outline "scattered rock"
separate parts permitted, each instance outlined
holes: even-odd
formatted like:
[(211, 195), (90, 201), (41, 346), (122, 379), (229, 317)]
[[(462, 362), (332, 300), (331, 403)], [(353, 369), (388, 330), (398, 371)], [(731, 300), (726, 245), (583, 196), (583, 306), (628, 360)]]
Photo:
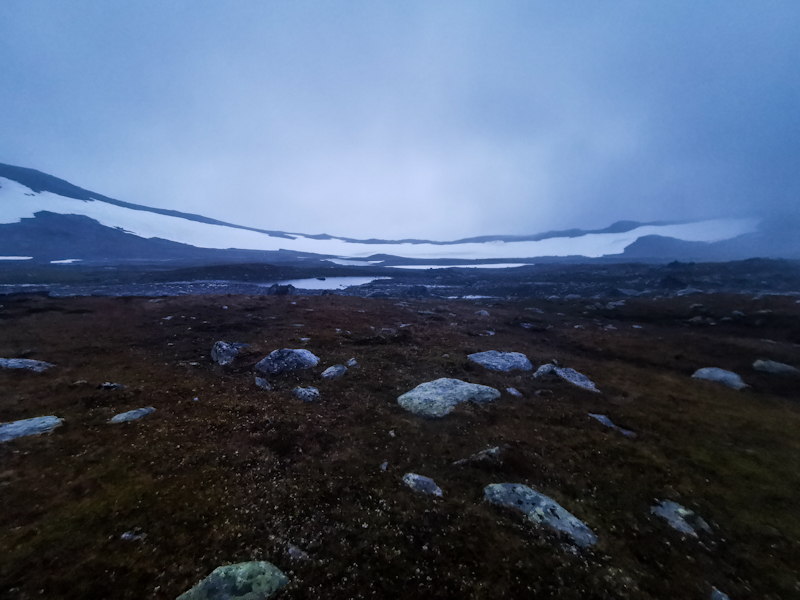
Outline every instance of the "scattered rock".
[(293, 393), (297, 398), (305, 402), (310, 402), (315, 401), (320, 399), (320, 395), (319, 390), (315, 387), (308, 387), (304, 388), (298, 387), (293, 389)]
[(493, 504), (509, 507), (522, 511), (530, 521), (556, 530), (569, 536), (578, 546), (587, 547), (595, 544), (597, 539), (594, 533), (581, 521), (550, 498), (522, 484), (502, 483), (488, 485), (484, 490), (486, 500)]
[(289, 580), (282, 571), (270, 563), (253, 561), (219, 567), (190, 590), (179, 596), (176, 600), (266, 600), (287, 585)]
[(557, 375), (563, 379), (577, 386), (589, 391), (600, 393), (593, 382), (589, 378), (573, 369), (560, 367), (554, 364), (546, 364), (539, 367), (533, 376), (537, 378), (553, 374)]
[(308, 554), (298, 547), (290, 543), (287, 546), (287, 554), (291, 560), (301, 560), (303, 561), (311, 559)]
[(442, 491), (435, 483), (432, 479), (413, 473), (408, 473), (403, 476), (403, 481), (407, 486), (416, 491), (427, 494), (442, 497)]
[(237, 343), (230, 343), (222, 341), (217, 341), (212, 348), (211, 353), (211, 357), (213, 361), (223, 366), (231, 364), (238, 354), (240, 348), (249, 347), (249, 344)]
[(708, 367), (697, 370), (692, 376), (693, 378), (718, 382), (737, 390), (740, 390), (749, 386), (745, 384), (739, 375), (733, 372), (714, 367)]
[(56, 365), (54, 365), (46, 362), (29, 359), (14, 358), (10, 359), (0, 358), (0, 368), (17, 369), (27, 369), (39, 373)]
[(672, 528), (682, 533), (696, 537), (699, 530), (710, 533), (712, 531), (706, 522), (692, 511), (670, 500), (664, 500), (655, 506), (651, 507), (651, 513), (666, 520)]
[(351, 368), (360, 366), (355, 358), (351, 358), (346, 362), (346, 366)]
[(469, 401), (480, 403), (490, 402), (500, 397), (500, 392), (492, 387), (468, 383), (460, 380), (447, 378), (441, 378), (436, 380), (421, 384), (398, 398), (398, 402), (404, 409), (421, 416), (432, 417), (442, 417), (451, 412), (456, 405), (462, 402)]
[(480, 317), (490, 317), (490, 313), (488, 311), (484, 310), (478, 310), (480, 311), (476, 311), (474, 314)]
[(515, 388), (511, 387), (507, 388), (506, 387), (506, 392), (513, 396), (520, 398), (524, 395)]
[(146, 533), (138, 533), (135, 531), (128, 531), (121, 534), (120, 539), (127, 541), (141, 541), (146, 537)]
[(266, 290), (266, 295), (276, 295), (280, 296), (289, 295), (293, 295), (296, 289), (292, 284), (284, 285), (274, 284)]
[(710, 596), (710, 600), (730, 600), (729, 596), (720, 591), (716, 587), (712, 587), (712, 591)]
[(381, 470), (385, 472), (387, 470), (388, 466), (388, 462), (386, 461), (384, 461), (380, 466)]
[(753, 364), (753, 369), (763, 372), (779, 375), (792, 375), (796, 376), (800, 375), (800, 370), (792, 366), (779, 362), (768, 360), (756, 360)]
[(624, 429), (614, 424), (607, 416), (600, 414), (589, 413), (589, 416), (597, 420), (601, 423), (613, 429), (617, 430), (624, 435), (628, 437), (636, 437), (636, 434), (630, 430)]
[(109, 382), (105, 382), (99, 386), (98, 385), (99, 389), (106, 390), (115, 391), (124, 390), (126, 386), (122, 384)]
[(270, 383), (265, 379), (257, 376), (255, 378), (255, 385), (258, 387), (267, 391), (271, 391), (272, 387)]
[(146, 407), (144, 408), (136, 409), (115, 415), (109, 422), (113, 424), (121, 423), (140, 419), (156, 411), (154, 407)]
[(285, 373), (306, 369), (316, 366), (319, 362), (319, 358), (309, 351), (304, 349), (291, 349), (286, 348), (274, 351), (255, 365), (255, 370), (265, 374), (275, 375)]
[(57, 427), (63, 424), (63, 419), (53, 416), (44, 416), (5, 423), (0, 425), (0, 442), (3, 442), (26, 436), (51, 432)]
[(502, 464), (502, 458), (504, 453), (504, 449), (498, 446), (497, 447), (489, 448), (472, 455), (470, 457), (453, 462), (453, 466), (474, 465), (491, 465), (496, 466)]
[(528, 359), (524, 354), (516, 352), (502, 352), (492, 350), (468, 355), (469, 360), (482, 365), (491, 370), (506, 372), (517, 369), (527, 371), (532, 369), (532, 365)]
[(321, 375), (322, 378), (330, 380), (337, 379), (343, 376), (347, 371), (347, 367), (341, 364), (337, 364), (326, 369)]

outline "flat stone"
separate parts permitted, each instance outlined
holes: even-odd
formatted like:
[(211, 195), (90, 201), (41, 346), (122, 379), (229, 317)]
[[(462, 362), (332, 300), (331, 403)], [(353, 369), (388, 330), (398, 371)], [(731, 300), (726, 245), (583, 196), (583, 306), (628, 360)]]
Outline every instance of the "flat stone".
[(635, 433), (629, 430), (624, 429), (614, 424), (607, 416), (600, 414), (588, 413), (590, 417), (594, 418), (601, 423), (609, 427), (618, 431), (624, 435), (628, 437), (636, 437)]
[(601, 393), (589, 378), (573, 369), (560, 367), (554, 364), (546, 364), (539, 367), (534, 374), (535, 379), (541, 377), (554, 374), (567, 381), (583, 389), (597, 393)]
[(321, 375), (322, 378), (330, 380), (337, 379), (343, 376), (348, 370), (346, 366), (341, 364), (337, 364), (326, 369)]
[(468, 355), (469, 359), (491, 370), (506, 372), (517, 369), (527, 371), (532, 369), (532, 365), (528, 359), (524, 354), (516, 352), (502, 352), (491, 350), (487, 351)]
[(249, 344), (237, 343), (230, 343), (222, 341), (217, 341), (212, 348), (211, 353), (211, 357), (213, 361), (223, 366), (230, 365), (234, 360), (238, 354), (240, 349), (244, 347), (249, 347)]
[(520, 510), (531, 522), (553, 529), (569, 536), (578, 546), (585, 547), (593, 545), (597, 542), (597, 538), (590, 528), (550, 498), (522, 484), (503, 483), (488, 485), (484, 490), (486, 500), (490, 503)]
[(26, 436), (51, 432), (57, 427), (63, 424), (63, 419), (53, 416), (45, 416), (43, 417), (38, 417), (0, 424), (0, 442), (3, 442)]
[(443, 495), (442, 491), (435, 483), (432, 479), (413, 473), (408, 473), (404, 475), (403, 480), (404, 484), (416, 491), (423, 493), (440, 497)]
[(779, 375), (783, 375), (800, 376), (800, 370), (792, 366), (779, 362), (768, 360), (756, 360), (753, 364), (753, 368), (759, 371)]
[(298, 387), (293, 389), (293, 393), (297, 398), (305, 402), (310, 402), (315, 401), (320, 399), (320, 395), (319, 390), (315, 387), (308, 387), (304, 388)]
[(500, 397), (500, 392), (488, 386), (468, 383), (460, 380), (447, 378), (442, 378), (421, 384), (398, 398), (398, 402), (404, 409), (421, 416), (432, 417), (442, 417), (451, 412), (456, 405), (462, 402), (470, 401), (478, 403), (487, 403)]
[(737, 390), (740, 390), (748, 386), (743, 381), (739, 375), (733, 372), (714, 367), (708, 367), (697, 370), (692, 376), (693, 378), (718, 382)]
[(121, 423), (140, 419), (156, 411), (154, 407), (146, 407), (144, 408), (136, 409), (115, 415), (109, 422), (113, 424)]
[(264, 600), (271, 597), (287, 585), (289, 580), (283, 572), (269, 562), (255, 561), (229, 565), (217, 568), (208, 576), (191, 589), (178, 597), (177, 600)]
[(265, 374), (274, 375), (302, 370), (314, 367), (318, 364), (319, 358), (309, 351), (304, 349), (291, 349), (286, 348), (274, 351), (255, 365), (255, 370)]
[(54, 366), (53, 364), (42, 361), (14, 358), (10, 359), (0, 358), (0, 368), (17, 369), (24, 369), (33, 371), (38, 373)]
[(666, 520), (672, 528), (682, 533), (696, 537), (699, 531), (711, 532), (710, 528), (706, 522), (692, 511), (687, 509), (675, 502), (668, 500), (664, 500), (655, 506), (651, 507), (651, 513)]
[(258, 387), (267, 391), (271, 391), (272, 387), (270, 383), (265, 379), (257, 376), (255, 378), (255, 385)]

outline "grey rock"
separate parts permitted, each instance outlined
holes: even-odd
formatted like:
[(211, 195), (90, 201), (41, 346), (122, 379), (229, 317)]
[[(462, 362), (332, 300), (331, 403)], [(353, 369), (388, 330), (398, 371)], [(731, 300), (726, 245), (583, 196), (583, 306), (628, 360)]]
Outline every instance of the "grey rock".
[(124, 390), (126, 386), (122, 384), (109, 382), (105, 382), (99, 386), (100, 389), (112, 391), (117, 391)]
[(176, 600), (264, 600), (271, 597), (287, 585), (289, 580), (283, 572), (269, 562), (254, 561), (218, 567), (208, 576), (191, 589), (179, 596)]
[(714, 367), (708, 367), (697, 370), (692, 376), (693, 378), (718, 382), (737, 390), (740, 390), (748, 386), (743, 381), (739, 375), (733, 372)]
[(712, 591), (710, 596), (710, 600), (730, 600), (729, 596), (712, 586)]
[(600, 393), (593, 382), (587, 377), (571, 368), (565, 368), (552, 364), (546, 364), (539, 367), (534, 374), (535, 379), (541, 377), (554, 374), (567, 381), (577, 386), (589, 391)]
[(351, 368), (360, 366), (355, 358), (351, 358), (346, 362), (346, 366)]
[(115, 415), (109, 422), (113, 424), (121, 423), (140, 419), (156, 411), (154, 407), (146, 407), (144, 408), (136, 409)]
[(666, 520), (672, 528), (682, 533), (696, 537), (699, 531), (711, 532), (710, 528), (706, 522), (692, 511), (687, 509), (675, 502), (668, 500), (664, 500), (655, 506), (651, 507), (651, 513)]
[(624, 435), (628, 437), (636, 437), (636, 434), (630, 430), (624, 429), (614, 424), (607, 416), (600, 414), (589, 413), (589, 416), (595, 419), (601, 423), (609, 427), (618, 431)]
[(120, 539), (127, 541), (141, 541), (146, 537), (146, 533), (138, 533), (135, 531), (128, 531), (121, 534)]
[(50, 432), (57, 427), (63, 424), (63, 419), (53, 416), (44, 416), (5, 423), (0, 425), (0, 442), (3, 442), (26, 436), (40, 434)]
[(753, 364), (753, 369), (763, 372), (779, 375), (789, 375), (796, 376), (800, 375), (800, 370), (792, 366), (779, 362), (768, 360), (756, 360)]
[(319, 358), (309, 351), (304, 349), (291, 349), (286, 348), (274, 351), (255, 365), (255, 370), (265, 374), (274, 375), (306, 369), (316, 366), (319, 362)]
[(14, 358), (10, 359), (0, 358), (0, 368), (17, 369), (27, 369), (39, 373), (56, 365), (42, 361)]
[(240, 348), (249, 347), (249, 345), (241, 343), (230, 343), (222, 341), (217, 341), (212, 348), (211, 353), (211, 357), (213, 361), (223, 366), (226, 366), (231, 364), (239, 353)]
[(318, 389), (314, 387), (308, 387), (304, 388), (298, 387), (293, 389), (293, 393), (297, 398), (305, 402), (310, 402), (315, 401), (320, 399), (320, 394)]
[(416, 491), (427, 494), (442, 497), (442, 491), (431, 478), (412, 473), (408, 473), (403, 476), (403, 481), (405, 485)]
[(268, 288), (266, 292), (267, 295), (293, 295), (296, 289), (292, 284), (284, 285), (274, 284)]
[(309, 555), (304, 551), (295, 545), (291, 544), (287, 544), (287, 553), (290, 559), (295, 560), (300, 560), (304, 561), (310, 559)]
[(496, 447), (489, 448), (472, 455), (467, 458), (456, 461), (452, 464), (455, 466), (474, 465), (498, 465), (502, 464), (502, 457), (505, 450), (498, 446)]
[(255, 385), (258, 387), (267, 391), (271, 391), (272, 387), (270, 383), (265, 379), (257, 376), (255, 378)]
[(522, 511), (530, 521), (558, 531), (567, 535), (579, 546), (586, 547), (593, 545), (597, 542), (597, 538), (590, 528), (550, 498), (522, 484), (502, 483), (488, 485), (484, 490), (486, 500), (494, 504), (512, 508)]
[(478, 310), (480, 311), (476, 311), (474, 314), (480, 317), (489, 317), (490, 315), (490, 313), (488, 311), (484, 310)]
[(341, 364), (337, 364), (326, 369), (321, 375), (322, 378), (330, 380), (337, 379), (343, 376), (347, 371), (347, 367)]
[(398, 402), (404, 409), (421, 416), (432, 417), (442, 417), (451, 412), (456, 405), (462, 402), (469, 401), (480, 403), (490, 402), (500, 397), (500, 392), (492, 387), (468, 383), (460, 380), (447, 378), (441, 378), (436, 380), (421, 384), (398, 398)]
[(532, 365), (528, 359), (524, 354), (516, 352), (502, 352), (491, 350), (486, 352), (475, 353), (467, 356), (472, 361), (478, 363), (491, 370), (506, 372), (517, 369), (527, 371), (532, 369)]
[(521, 398), (523, 396), (521, 392), (519, 392), (516, 388), (511, 387), (507, 388), (506, 387), (506, 392), (515, 397)]

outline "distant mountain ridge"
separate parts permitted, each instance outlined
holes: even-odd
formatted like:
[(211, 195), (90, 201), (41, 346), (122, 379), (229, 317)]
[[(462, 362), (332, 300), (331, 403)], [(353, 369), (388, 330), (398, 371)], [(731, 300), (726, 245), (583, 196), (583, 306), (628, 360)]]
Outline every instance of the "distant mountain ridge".
[[(441, 264), (478, 261), (589, 260), (593, 259), (662, 261), (675, 259), (724, 260), (754, 256), (800, 257), (797, 239), (784, 228), (778, 238), (791, 237), (795, 242), (786, 243), (757, 231), (754, 223), (741, 219), (721, 219), (702, 222), (670, 221), (653, 222), (619, 221), (603, 229), (551, 231), (528, 235), (487, 235), (450, 241), (357, 239), (321, 234), (314, 235), (262, 229), (233, 224), (195, 214), (143, 206), (106, 197), (34, 169), (0, 164), (0, 257), (33, 256), (35, 261), (80, 260), (201, 260), (282, 260), (335, 257), (366, 260), (426, 262)], [(783, 220), (774, 225), (780, 230)]]

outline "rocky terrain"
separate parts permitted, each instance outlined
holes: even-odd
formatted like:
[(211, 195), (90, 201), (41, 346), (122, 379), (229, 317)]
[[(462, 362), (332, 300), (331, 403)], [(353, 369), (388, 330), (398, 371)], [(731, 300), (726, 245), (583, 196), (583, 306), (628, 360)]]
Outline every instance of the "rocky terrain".
[[(164, 297), (51, 297), (29, 293), (0, 296), (0, 358), (24, 360), (0, 363), (0, 424), (49, 415), (48, 432), (0, 442), (0, 598), (178, 598), (220, 566), (264, 560), (280, 570), (274, 581), (279, 598), (477, 598), (786, 599), (800, 597), (800, 526), (796, 496), (800, 484), (800, 378), (790, 367), (800, 367), (800, 302), (789, 262), (725, 289), (737, 273), (699, 265), (612, 267), (599, 280), (545, 266), (525, 278), (454, 272), (437, 281), (414, 274), (393, 288), (372, 287), (353, 296), (231, 294)], [(466, 382), (469, 393), (428, 416), (412, 409), (428, 401), (407, 394), (439, 379)], [(473, 276), (460, 289), (482, 296), (480, 282), (490, 280), (493, 298), (464, 299), (436, 285)], [(737, 374), (746, 387), (736, 389), (716, 380), (711, 367)]]

